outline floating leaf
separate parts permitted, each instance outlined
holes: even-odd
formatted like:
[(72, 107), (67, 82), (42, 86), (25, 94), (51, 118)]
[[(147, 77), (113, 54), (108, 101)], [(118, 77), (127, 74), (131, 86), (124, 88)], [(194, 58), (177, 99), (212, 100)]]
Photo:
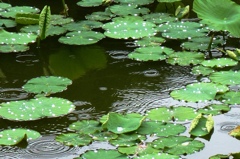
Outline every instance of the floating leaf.
[(203, 25), (195, 22), (171, 22), (169, 23), (162, 24), (156, 29), (161, 32), (162, 32), (162, 36), (171, 39), (184, 39), (196, 37), (205, 36), (207, 33), (209, 31), (201, 26)]
[(8, 19), (0, 19), (0, 27), (3, 26), (5, 26), (7, 28), (15, 27), (17, 24), (14, 20)]
[(95, 158), (100, 159), (128, 159), (128, 157), (127, 156), (120, 153), (116, 150), (110, 150), (98, 149), (100, 150), (92, 151), (88, 151), (81, 156), (81, 158), (77, 158), (78, 159), (82, 159), (82, 158), (87, 159), (91, 159)]
[(236, 92), (230, 91), (231, 92), (227, 92), (220, 96), (221, 99), (223, 99), (223, 102), (226, 104), (236, 104), (234, 105), (239, 104), (240, 104), (240, 97), (239, 99), (240, 95), (240, 92)]
[[(238, 20), (240, 17), (240, 6), (230, 0), (194, 0), (193, 7), (193, 11), (197, 13), (198, 17), (202, 19), (202, 22), (207, 24), (211, 27), (218, 31), (223, 31), (227, 30), (228, 31), (234, 36), (240, 37), (240, 31), (239, 27), (240, 25), (240, 21)], [(231, 8), (230, 12), (229, 8)]]
[(74, 21), (71, 17), (66, 17), (62, 15), (57, 15), (59, 14), (55, 15), (57, 14), (52, 14), (51, 17), (51, 22), (50, 20), (51, 25), (62, 25), (67, 24)]
[(233, 66), (237, 65), (238, 62), (229, 58), (218, 58), (216, 59), (206, 60), (201, 63), (203, 66), (210, 67), (222, 68), (226, 67)]
[(39, 22), (39, 14), (27, 13), (17, 13), (15, 19), (15, 21), (19, 24), (27, 25), (38, 24)]
[(105, 30), (104, 34), (109, 37), (111, 38), (120, 39), (126, 39), (131, 38), (136, 39), (148, 36), (152, 36), (155, 34), (156, 30), (154, 29), (155, 25), (154, 23), (144, 21), (141, 17), (135, 16), (127, 16), (123, 18), (122, 17), (114, 18), (112, 22), (107, 23), (103, 25), (103, 29), (105, 29)]
[(142, 15), (149, 13), (147, 12), (149, 12), (151, 11), (147, 8), (137, 8), (137, 5), (132, 5), (126, 4), (128, 5), (114, 5), (109, 7), (109, 8), (111, 11), (113, 13), (119, 16), (135, 15), (143, 14)]
[(135, 49), (134, 51), (129, 54), (128, 55), (129, 58), (134, 59), (138, 61), (150, 61), (150, 60), (152, 61), (165, 60), (168, 56), (169, 55), (173, 53), (174, 51), (171, 49), (166, 47), (154, 46), (150, 46), (146, 47), (143, 47)]
[(187, 88), (172, 91), (170, 94), (174, 99), (183, 100), (191, 102), (197, 102), (209, 100), (213, 100), (215, 97), (217, 93), (223, 93), (229, 90), (227, 86), (211, 83), (193, 83), (195, 84), (190, 84), (185, 87)]
[(171, 3), (175, 2), (180, 1), (182, 0), (156, 0), (159, 2)]
[(172, 155), (165, 153), (159, 153), (157, 154), (153, 153), (155, 154), (150, 154), (142, 155), (139, 157), (134, 157), (134, 159), (179, 159), (180, 157), (181, 156)]
[(106, 122), (104, 124), (103, 122), (103, 127), (108, 129), (108, 130), (117, 134), (120, 134), (130, 132), (137, 130), (140, 126), (145, 117), (140, 115), (140, 114), (133, 113), (129, 114), (123, 115), (116, 113), (112, 112), (108, 114), (108, 118)]
[(204, 59), (204, 54), (195, 52), (176, 52), (170, 55), (169, 56), (167, 60), (167, 63), (172, 64), (172, 65), (177, 64), (183, 66), (187, 66), (191, 64), (195, 65), (201, 63)]
[(4, 53), (17, 52), (24, 52), (28, 50), (29, 50), (29, 46), (23, 45), (0, 45), (0, 53)]
[(83, 21), (69, 23), (65, 25), (63, 25), (63, 27), (70, 31), (89, 31), (95, 28), (99, 28), (104, 24), (102, 23), (97, 21), (85, 20), (81, 20)]
[(139, 5), (145, 5), (150, 4), (154, 2), (154, 0), (140, 0), (142, 1), (136, 0), (116, 0), (113, 2), (117, 2), (123, 4)]
[(103, 1), (104, 0), (82, 0), (78, 2), (77, 1), (77, 5), (84, 7), (93, 7), (102, 5)]
[(179, 107), (169, 107), (171, 108), (162, 107), (154, 109), (151, 110), (147, 112), (146, 117), (151, 120), (156, 121), (172, 121), (170, 120), (183, 121), (192, 119), (196, 116), (196, 112), (195, 109), (188, 107), (181, 106)]
[(46, 94), (46, 95), (54, 93), (61, 92), (64, 90), (66, 90), (68, 85), (72, 84), (72, 82), (70, 79), (61, 77), (51, 76), (41, 76), (43, 77), (39, 77), (31, 79), (22, 87), (25, 91), (37, 94), (41, 94), (42, 93)]
[(229, 134), (230, 135), (237, 138), (240, 137), (240, 126), (237, 126), (237, 127), (230, 131)]
[(2, 29), (0, 29), (0, 44), (19, 44), (23, 45), (23, 44), (25, 45), (29, 43), (32, 43), (36, 41), (37, 36), (33, 34), (21, 33), (16, 33), (8, 32)]
[(210, 114), (207, 118), (205, 117), (201, 114), (198, 115), (198, 116), (193, 119), (190, 126), (189, 131), (190, 134), (196, 136), (204, 136), (210, 133), (210, 132), (213, 128), (214, 124), (214, 122), (211, 115)]
[(41, 135), (37, 132), (33, 130), (25, 129), (17, 128), (19, 129), (14, 129), (4, 130), (0, 132), (0, 145), (16, 145), (22, 141), (25, 140), (31, 140), (39, 138)]
[(68, 134), (61, 134), (57, 136), (56, 136), (55, 140), (59, 142), (65, 144), (63, 145), (72, 146), (83, 146), (87, 145), (91, 143), (92, 139), (90, 136), (82, 134), (70, 133), (66, 133)]
[(102, 132), (100, 131), (97, 131), (91, 135), (91, 138), (92, 136), (93, 140), (100, 141), (107, 141), (115, 139), (119, 136), (118, 135), (114, 133), (107, 131)]
[(42, 98), (38, 98), (29, 100), (13, 101), (5, 103), (1, 103), (0, 108), (0, 116), (6, 119), (12, 120), (23, 121), (32, 120), (36, 120), (45, 117), (56, 117), (61, 116), (67, 114), (71, 112), (75, 109), (75, 106), (69, 101), (65, 99), (59, 98), (52, 98), (40, 97)]
[(162, 150), (166, 153), (172, 154), (175, 155), (190, 154), (195, 153), (195, 152), (200, 150), (203, 149), (204, 145), (205, 144), (200, 141), (196, 140), (194, 140), (191, 138), (184, 136), (172, 136), (165, 138), (161, 138), (154, 140), (151, 144), (154, 148)]
[(118, 147), (118, 151), (121, 153), (129, 155), (133, 155), (138, 156), (136, 155), (140, 156), (142, 155), (151, 154), (158, 153), (160, 151), (158, 150), (157, 150), (151, 147), (150, 145), (138, 144), (139, 145), (132, 146), (122, 147)]
[(148, 46), (158, 46), (165, 42), (166, 40), (164, 38), (158, 37), (145, 37), (141, 39), (135, 41), (135, 44), (139, 46), (145, 46), (143, 47)]
[(220, 104), (214, 104), (207, 106), (198, 110), (198, 113), (200, 113), (208, 115), (212, 114), (213, 115), (217, 115), (221, 114), (225, 112), (227, 112), (231, 109), (230, 108), (228, 105)]
[(217, 154), (217, 155), (212, 156), (208, 159), (229, 159), (229, 155)]
[(0, 11), (2, 11), (3, 10), (11, 7), (11, 4), (2, 2), (0, 4)]
[(176, 21), (178, 19), (175, 17), (169, 15), (171, 14), (165, 13), (149, 13), (151, 14), (144, 15), (143, 18), (145, 20), (151, 22), (155, 24), (161, 24), (163, 23)]
[(215, 72), (210, 75), (210, 78), (213, 82), (227, 85), (235, 85), (240, 84), (240, 72), (238, 71), (233, 71), (229, 70), (231, 71), (225, 71)]
[(121, 134), (118, 136), (119, 137), (113, 140), (110, 140), (110, 142), (112, 145), (119, 146), (132, 146), (137, 144), (141, 142), (141, 140), (145, 140), (146, 138), (140, 135), (133, 133), (128, 134), (130, 133), (126, 134)]
[(215, 71), (211, 68), (200, 65), (196, 66), (195, 65), (192, 69), (192, 73), (195, 75), (201, 75), (206, 76), (214, 72)]
[(116, 16), (114, 15), (113, 15), (109, 9), (104, 10), (106, 11), (100, 12), (102, 11), (96, 12), (91, 13), (93, 14), (87, 15), (85, 17), (86, 19), (94, 21), (101, 21), (110, 20), (114, 17)]
[[(180, 124), (175, 124), (169, 123), (165, 124), (161, 122), (150, 121), (146, 121), (144, 122), (143, 122), (139, 129), (138, 128), (137, 133), (142, 134), (148, 135), (152, 135), (153, 134), (157, 136), (161, 136), (165, 137), (168, 136), (172, 136), (177, 135), (184, 132), (186, 130), (185, 126), (184, 126)], [(151, 116), (151, 114), (149, 114), (149, 119)]]
[(102, 33), (98, 32), (90, 31), (73, 31), (75, 32), (70, 32), (65, 35), (67, 36), (63, 36), (59, 38), (59, 42), (64, 44), (73, 45), (87, 45), (96, 43), (105, 37)]
[(15, 18), (16, 14), (19, 13), (24, 13), (22, 12), (27, 13), (39, 13), (40, 10), (37, 8), (32, 7), (28, 6), (13, 6), (15, 7), (10, 7), (5, 9), (7, 10), (0, 12), (0, 16), (7, 18)]
[(69, 129), (72, 130), (74, 130), (81, 134), (92, 134), (102, 129), (100, 123), (98, 121), (92, 120), (81, 120), (83, 121), (79, 121), (72, 123), (73, 124), (69, 125)]

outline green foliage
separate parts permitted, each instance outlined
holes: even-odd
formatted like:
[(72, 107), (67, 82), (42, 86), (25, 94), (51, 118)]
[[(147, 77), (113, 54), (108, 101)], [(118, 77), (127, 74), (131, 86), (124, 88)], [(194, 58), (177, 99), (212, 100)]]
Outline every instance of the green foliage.
[(136, 0), (115, 0), (115, 2), (123, 4), (139, 5), (146, 5), (150, 4), (154, 2), (154, 0), (140, 0), (142, 1)]
[(235, 85), (240, 84), (240, 72), (238, 71), (233, 71), (229, 70), (231, 71), (225, 71), (215, 72), (211, 74), (209, 78), (214, 82), (217, 83), (227, 85)]
[(174, 17), (167, 13), (149, 13), (151, 14), (144, 15), (143, 18), (147, 21), (151, 22), (155, 24), (163, 24), (163, 23), (176, 21), (177, 19), (178, 18)]
[(20, 12), (29, 13), (39, 13), (40, 10), (38, 8), (27, 6), (16, 6), (12, 7), (6, 7), (1, 9), (4, 9), (0, 12), (0, 16), (6, 18), (15, 18), (17, 13), (22, 13)]
[(126, 4), (128, 5), (114, 5), (109, 7), (109, 8), (111, 11), (113, 13), (119, 16), (135, 15), (140, 15), (140, 14), (144, 15), (150, 12), (151, 11), (147, 8), (137, 8), (137, 5), (130, 5)]
[(147, 139), (146, 138), (145, 136), (142, 136), (138, 134), (134, 133), (128, 133), (126, 134), (120, 134), (116, 139), (112, 140), (110, 140), (110, 143), (115, 146), (121, 146), (123, 147), (136, 145), (143, 140)]
[(0, 28), (1, 26), (4, 27), (8, 28), (15, 27), (17, 25), (15, 21), (10, 19), (1, 19), (0, 17)]
[(152, 154), (156, 153), (155, 154), (159, 152), (160, 151), (153, 148), (149, 145), (142, 144), (138, 144), (138, 145), (123, 147), (118, 147), (118, 151), (121, 153), (129, 155), (139, 156), (148, 154)]
[(158, 46), (165, 42), (166, 40), (164, 38), (158, 37), (145, 37), (141, 39), (135, 41), (136, 45), (144, 47), (147, 46)]
[(219, 96), (220, 100), (221, 98), (225, 104), (236, 104), (234, 105), (240, 104), (240, 97), (239, 99), (240, 95), (240, 92), (236, 92), (231, 91), (227, 92)]
[(20, 52), (23, 52), (29, 50), (29, 46), (23, 45), (14, 44), (12, 45), (0, 45), (0, 52), (3, 53)]
[(106, 150), (100, 149), (96, 151), (88, 151), (81, 156), (81, 158), (76, 158), (79, 159), (91, 159), (95, 158), (100, 159), (128, 159), (128, 157), (127, 156), (122, 154), (115, 150)]
[(210, 115), (210, 114), (214, 115), (218, 115), (229, 111), (230, 109), (231, 108), (227, 105), (221, 104), (213, 104), (208, 106), (207, 106), (198, 110), (198, 113), (201, 113), (206, 115)]
[(15, 19), (15, 20), (18, 24), (29, 25), (38, 24), (39, 22), (39, 14), (27, 13), (17, 13)]
[(77, 5), (84, 7), (91, 7), (98, 6), (102, 5), (103, 1), (104, 0), (82, 0), (78, 2), (77, 1)]
[(139, 157), (134, 157), (134, 159), (159, 159), (157, 158), (162, 159), (179, 159), (180, 157), (181, 156), (172, 155), (165, 153), (160, 153), (156, 154), (149, 154), (143, 155)]
[(233, 66), (237, 65), (238, 62), (229, 58), (215, 58), (217, 59), (206, 60), (201, 63), (203, 66), (215, 68), (222, 68), (226, 67)]
[(71, 124), (69, 127), (70, 130), (74, 130), (81, 134), (92, 134), (96, 132), (97, 131), (101, 131), (102, 129), (99, 122), (94, 120), (81, 120), (83, 121), (78, 121)]
[(214, 72), (216, 72), (211, 68), (200, 65), (196, 65), (198, 66), (194, 66), (192, 69), (192, 73), (195, 75), (201, 75), (206, 76)]
[(40, 30), (39, 34), (39, 38), (42, 40), (46, 38), (46, 34), (48, 29), (49, 29), (51, 17), (51, 13), (50, 6), (45, 6), (41, 12), (39, 16), (39, 30)]
[(95, 28), (99, 28), (104, 24), (102, 23), (97, 21), (87, 20), (81, 20), (83, 21), (68, 23), (62, 26), (65, 28), (69, 31), (89, 31)]
[(66, 145), (71, 146), (82, 146), (87, 145), (91, 143), (92, 139), (90, 136), (82, 134), (70, 133), (66, 133), (68, 134), (61, 134), (57, 136), (56, 136), (55, 140)]

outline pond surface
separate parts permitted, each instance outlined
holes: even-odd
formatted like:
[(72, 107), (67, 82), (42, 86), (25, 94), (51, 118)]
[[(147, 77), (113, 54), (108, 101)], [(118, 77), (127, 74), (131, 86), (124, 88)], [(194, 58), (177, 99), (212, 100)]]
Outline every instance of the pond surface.
[[(68, 131), (68, 126), (73, 122), (85, 119), (96, 119), (110, 112), (119, 112), (128, 113), (133, 112), (144, 113), (148, 110), (163, 106), (190, 106), (196, 108), (201, 108), (213, 102), (197, 103), (190, 103), (174, 100), (169, 95), (170, 91), (181, 88), (188, 84), (198, 81), (203, 81), (208, 79), (198, 79), (195, 75), (191, 74), (191, 66), (186, 67), (175, 65), (170, 65), (163, 61), (159, 62), (140, 62), (128, 59), (127, 55), (136, 48), (132, 40), (115, 40), (107, 38), (96, 44), (84, 46), (68, 46), (58, 43), (56, 37), (51, 37), (41, 42), (41, 49), (31, 44), (31, 49), (23, 53), (5, 54), (0, 54), (0, 98), (1, 102), (24, 99), (29, 99), (33, 96), (21, 90), (21, 86), (25, 84), (29, 79), (46, 75), (55, 75), (68, 77), (73, 80), (73, 84), (69, 86), (66, 91), (52, 95), (67, 99), (73, 102), (76, 107), (75, 111), (67, 115), (62, 117), (23, 122), (13, 122), (8, 120), (0, 119), (1, 130), (12, 128), (26, 128), (35, 130), (42, 134), (42, 138), (32, 141), (28, 144), (24, 143), (17, 147), (10, 147), (6, 146), (0, 147), (0, 158), (22, 158), (26, 159), (35, 158), (61, 158), (68, 159), (75, 157), (89, 149), (93, 150), (101, 148), (110, 149), (114, 149), (114, 147), (106, 143), (101, 143), (95, 142), (89, 146), (81, 147), (70, 147), (62, 145), (54, 140), (54, 136)], [(205, 143), (205, 148), (201, 151), (187, 156), (183, 156), (183, 158), (193, 159), (200, 158), (204, 159), (216, 154), (226, 154), (240, 151), (240, 142), (228, 135), (228, 132), (240, 124), (240, 112), (239, 106), (233, 106), (231, 111), (225, 114), (214, 116), (214, 131), (210, 139), (198, 139)], [(93, 8), (88, 9), (75, 6), (77, 1), (70, 1), (68, 5), (70, 9), (69, 15), (77, 19), (81, 19), (85, 14), (93, 12)], [(61, 10), (61, 3), (58, 7), (54, 2), (50, 2), (44, 1), (38, 4), (31, 1), (27, 1), (23, 3), (16, 1), (11, 1), (13, 5), (29, 5), (41, 8), (46, 4), (50, 5), (53, 13)], [(176, 41), (171, 41), (165, 44), (175, 48)], [(189, 128), (189, 123), (185, 123), (186, 127)], [(183, 134), (190, 136), (187, 132)]]

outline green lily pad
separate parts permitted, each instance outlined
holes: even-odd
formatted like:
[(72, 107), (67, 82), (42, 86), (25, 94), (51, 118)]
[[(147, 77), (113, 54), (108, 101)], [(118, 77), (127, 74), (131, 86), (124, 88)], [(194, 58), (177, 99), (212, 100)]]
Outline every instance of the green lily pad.
[(66, 133), (68, 134), (61, 134), (57, 136), (56, 136), (55, 140), (59, 142), (65, 144), (63, 145), (72, 146), (84, 146), (90, 144), (92, 142), (92, 138), (90, 136), (82, 134), (70, 133)]
[(170, 55), (169, 56), (167, 60), (167, 63), (174, 65), (177, 64), (183, 66), (189, 66), (190, 64), (195, 65), (201, 63), (203, 60), (204, 62), (204, 54), (196, 52), (176, 52)]
[[(198, 17), (201, 18), (203, 23), (207, 24), (211, 27), (218, 31), (222, 31), (226, 30), (230, 32), (233, 36), (240, 37), (240, 31), (239, 27), (240, 25), (240, 21), (238, 20), (240, 17), (240, 6), (232, 1), (230, 0), (194, 0), (193, 7), (193, 11), (197, 13)], [(229, 8), (231, 8), (230, 12)]]
[(91, 138), (92, 136), (93, 140), (98, 141), (107, 141), (115, 139), (119, 136), (118, 135), (114, 133), (107, 131), (102, 132), (100, 131), (97, 131), (91, 135)]
[(112, 13), (113, 13), (119, 16), (135, 15), (144, 15), (150, 12), (151, 11), (147, 8), (137, 8), (137, 5), (130, 5), (126, 4), (128, 5), (114, 5), (109, 7)]
[(185, 87), (187, 88), (172, 91), (170, 94), (174, 99), (183, 100), (191, 102), (198, 102), (202, 101), (213, 100), (215, 97), (217, 93), (223, 93), (229, 90), (229, 89), (227, 86), (218, 84), (210, 83), (193, 83), (195, 84), (190, 84)]
[(220, 104), (213, 104), (208, 106), (207, 106), (198, 110), (198, 113), (200, 113), (208, 115), (212, 114), (213, 115), (217, 115), (227, 112), (231, 109), (228, 105)]
[(139, 61), (156, 61), (165, 60), (168, 56), (174, 52), (171, 48), (156, 46), (149, 46), (147, 47), (143, 47), (135, 49), (134, 51), (129, 54), (128, 55), (129, 58), (132, 59)]
[(18, 33), (8, 32), (0, 28), (0, 43), (3, 44), (18, 44), (25, 45), (29, 43), (32, 43), (36, 41), (37, 35), (24, 33)]
[(201, 63), (203, 66), (210, 67), (222, 68), (226, 67), (233, 66), (237, 65), (238, 62), (232, 59), (228, 58), (218, 58), (216, 59), (206, 60)]
[(179, 159), (180, 157), (181, 156), (172, 155), (165, 153), (159, 153), (157, 154), (149, 154), (143, 155), (139, 157), (134, 157), (134, 159)]
[(71, 112), (75, 109), (75, 106), (69, 101), (65, 99), (59, 98), (52, 98), (40, 97), (42, 98), (31, 99), (29, 100), (13, 101), (5, 103), (1, 103), (0, 108), (0, 116), (4, 118), (9, 120), (26, 121), (31, 120), (35, 120), (46, 117), (56, 117), (61, 116), (67, 114)]
[(72, 84), (72, 82), (70, 79), (61, 77), (53, 76), (41, 76), (43, 77), (39, 77), (31, 79), (24, 85), (22, 86), (23, 90), (24, 90), (31, 93), (39, 94), (43, 93), (47, 95), (54, 93), (61, 92), (65, 90), (66, 90), (68, 85)]
[(158, 46), (165, 42), (166, 40), (164, 38), (158, 37), (144, 37), (144, 38), (137, 40), (134, 42), (137, 46), (143, 46), (141, 47), (150, 46)]
[(195, 37), (199, 37), (204, 36), (206, 35), (208, 31), (207, 29), (202, 27), (204, 25), (194, 22), (170, 22), (168, 23), (162, 24), (156, 29), (161, 32), (162, 32), (162, 36), (171, 39), (189, 39)]
[(140, 0), (142, 1), (136, 0), (115, 0), (114, 2), (120, 3), (123, 4), (140, 5), (146, 5), (150, 4), (154, 2), (154, 0)]
[(87, 20), (81, 20), (83, 21), (69, 23), (65, 25), (62, 26), (67, 29), (69, 31), (89, 31), (95, 28), (99, 28), (104, 24), (102, 23), (97, 21)]
[[(182, 43), (181, 46), (184, 50), (185, 49), (193, 51), (206, 51), (208, 49), (209, 45), (209, 44), (211, 37), (203, 36), (205, 37), (195, 37), (188, 40), (190, 41)], [(223, 39), (218, 38), (214, 38), (212, 43), (211, 45), (211, 49), (213, 49), (217, 47), (219, 46), (217, 45), (222, 45), (224, 43)]]
[(142, 136), (138, 134), (134, 133), (129, 134), (129, 133), (127, 134), (120, 134), (116, 139), (108, 141), (113, 145), (116, 146), (132, 146), (137, 144), (141, 142), (141, 140), (145, 140), (147, 138), (144, 136)]
[(29, 46), (23, 45), (0, 45), (0, 52), (3, 53), (19, 52), (24, 52), (28, 50), (29, 50)]
[(142, 122), (145, 118), (146, 117), (142, 116), (139, 114), (134, 113), (123, 115), (116, 113), (112, 112), (108, 114), (107, 122), (106, 120), (103, 124), (103, 128), (107, 128), (110, 131), (114, 133), (119, 134), (130, 132), (137, 130), (140, 126)]
[(41, 11), (37, 8), (28, 6), (13, 6), (15, 7), (10, 7), (5, 9), (7, 10), (0, 12), (0, 16), (6, 18), (15, 18), (17, 13), (38, 13)]
[(162, 107), (154, 109), (151, 110), (147, 112), (146, 117), (148, 119), (155, 121), (169, 121), (173, 120), (180, 121), (190, 120), (194, 118), (195, 118), (196, 114), (196, 110), (193, 108), (181, 106), (179, 107), (169, 107), (171, 108)]
[(182, 0), (156, 0), (159, 2), (171, 3), (180, 1)]
[(177, 20), (177, 18), (170, 15), (171, 14), (165, 13), (149, 13), (151, 14), (144, 15), (143, 18), (145, 20), (151, 22), (155, 24), (162, 24), (168, 22), (172, 22)]
[(144, 21), (141, 17), (135, 16), (128, 16), (121, 18), (123, 17), (114, 18), (112, 22), (107, 23), (103, 25), (103, 29), (105, 29), (105, 30), (104, 34), (109, 37), (111, 38), (120, 39), (126, 39), (131, 38), (136, 39), (148, 36), (152, 36), (155, 34), (156, 30), (154, 29), (155, 25), (154, 23)]
[(194, 139), (184, 136), (172, 136), (165, 138), (161, 138), (154, 140), (151, 144), (154, 148), (162, 150), (166, 153), (172, 154), (174, 155), (191, 154), (204, 148), (204, 143), (201, 143), (203, 142), (196, 140), (192, 140)]
[(227, 92), (221, 95), (220, 94), (220, 99), (222, 99), (225, 104), (236, 104), (234, 105), (240, 104), (240, 97), (239, 99), (240, 95), (240, 92), (236, 92), (230, 91), (231, 92)]
[(62, 25), (70, 23), (74, 21), (71, 17), (66, 17), (62, 15), (51, 14), (51, 20), (50, 21), (51, 25)]
[(101, 126), (99, 122), (94, 120), (81, 120), (83, 121), (79, 121), (72, 123), (73, 124), (69, 125), (69, 129), (72, 130), (74, 130), (81, 134), (92, 134), (96, 132), (97, 131), (102, 130)]
[(151, 154), (158, 153), (160, 151), (153, 148), (149, 145), (142, 144), (138, 144), (138, 145), (123, 147), (118, 147), (118, 150), (119, 152), (124, 154), (138, 156), (136, 155), (140, 156), (142, 155)]
[(225, 71), (215, 72), (210, 75), (210, 78), (212, 81), (213, 82), (221, 84), (230, 85), (235, 85), (240, 84), (240, 72), (238, 71), (233, 71), (229, 70), (231, 71)]
[(93, 7), (102, 5), (103, 1), (104, 0), (82, 0), (78, 2), (77, 1), (77, 5), (84, 7)]
[(91, 14), (85, 16), (86, 19), (94, 21), (103, 21), (110, 20), (114, 17), (116, 16), (114, 15), (113, 15), (109, 9), (105, 9), (105, 11), (102, 11), (94, 12)]
[(15, 19), (15, 20), (18, 24), (29, 25), (38, 24), (39, 22), (39, 14), (27, 13), (17, 13)]
[(41, 137), (40, 133), (39, 133), (36, 131), (28, 129), (24, 129), (18, 128), (19, 129), (14, 129), (4, 130), (0, 132), (0, 145), (7, 145), (9, 146), (16, 145), (22, 141), (25, 140), (29, 141), (30, 140), (36, 139), (40, 137)]
[(208, 159), (229, 159), (229, 155), (217, 154), (217, 155), (212, 156)]
[(91, 159), (95, 158), (100, 159), (128, 159), (128, 157), (127, 156), (120, 153), (116, 150), (110, 150), (98, 149), (100, 150), (88, 151), (82, 155), (81, 154), (81, 158), (76, 158), (79, 159)]
[(196, 66), (195, 65), (192, 69), (192, 73), (195, 75), (201, 75), (206, 76), (214, 72), (215, 72), (214, 69), (200, 65)]
[(210, 114), (207, 118), (205, 117), (201, 114), (198, 115), (198, 116), (193, 119), (190, 126), (189, 131), (190, 134), (196, 136), (204, 136), (210, 133), (214, 126), (214, 122), (212, 117)]
[(73, 31), (75, 32), (70, 32), (65, 35), (67, 36), (64, 36), (60, 37), (58, 41), (61, 43), (71, 45), (87, 45), (96, 43), (105, 37), (102, 33), (98, 32), (90, 31)]
[(8, 19), (0, 19), (0, 27), (3, 26), (7, 28), (15, 27), (17, 24), (14, 20)]
[(2, 2), (0, 4), (0, 11), (2, 11), (3, 10), (11, 7), (11, 4)]
[[(149, 121), (144, 121), (140, 127), (137, 131), (138, 134), (151, 135), (153, 134), (157, 136), (162, 136), (162, 137), (178, 135), (179, 134), (185, 132), (186, 129), (185, 126), (184, 126), (180, 124), (165, 123), (165, 124), (161, 122)], [(150, 117), (152, 116), (150, 115), (149, 115)]]

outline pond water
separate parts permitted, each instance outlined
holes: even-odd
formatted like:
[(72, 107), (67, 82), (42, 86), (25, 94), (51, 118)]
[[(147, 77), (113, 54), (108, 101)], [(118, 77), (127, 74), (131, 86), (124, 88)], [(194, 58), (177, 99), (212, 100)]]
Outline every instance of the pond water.
[[(196, 108), (200, 108), (215, 102), (195, 103), (189, 103), (175, 100), (171, 98), (169, 94), (171, 90), (182, 88), (186, 85), (194, 82), (208, 79), (198, 79), (195, 75), (191, 74), (191, 66), (186, 66), (170, 65), (163, 61), (159, 62), (140, 62), (128, 59), (127, 55), (136, 48), (132, 40), (115, 40), (108, 38), (104, 39), (97, 44), (84, 46), (69, 46), (61, 44), (57, 42), (57, 37), (50, 37), (41, 42), (41, 47), (37, 49), (35, 44), (31, 45), (31, 50), (22, 53), (4, 54), (0, 54), (0, 98), (1, 102), (24, 99), (29, 99), (33, 97), (20, 89), (29, 79), (46, 75), (53, 75), (64, 76), (72, 79), (73, 83), (66, 91), (52, 95), (64, 98), (73, 102), (77, 109), (69, 114), (61, 117), (37, 120), (38, 121), (16, 122), (0, 119), (1, 130), (12, 128), (26, 128), (35, 130), (41, 133), (43, 137), (37, 140), (31, 141), (27, 143), (12, 147), (4, 146), (0, 147), (0, 158), (22, 158), (26, 159), (31, 158), (62, 158), (66, 159), (76, 157), (87, 150), (94, 150), (99, 148), (114, 149), (114, 147), (106, 143), (95, 142), (89, 146), (81, 147), (68, 147), (54, 141), (54, 136), (68, 131), (68, 126), (73, 122), (84, 119), (96, 119), (110, 112), (119, 112), (128, 113), (133, 112), (144, 113), (148, 110), (162, 106), (190, 106)], [(228, 132), (240, 124), (240, 115), (239, 106), (234, 106), (228, 113), (216, 116), (214, 116), (214, 131), (210, 139), (197, 138), (205, 143), (205, 148), (201, 151), (187, 156), (183, 156), (183, 158), (193, 159), (200, 158), (204, 159), (216, 154), (227, 154), (240, 151), (240, 141), (228, 135)], [(52, 13), (58, 13), (61, 8), (61, 2), (56, 6), (56, 1), (52, 2), (47, 1), (35, 2), (30, 0), (22, 2), (16, 1), (11, 1), (12, 5), (28, 5), (40, 8), (47, 4), (51, 6)], [(72, 0), (71, 2), (67, 2), (70, 9), (68, 14), (78, 20), (83, 19), (84, 15), (93, 12), (94, 8), (87, 9), (76, 6), (76, 0)], [(178, 49), (176, 46), (177, 41), (169, 41), (165, 45)], [(186, 127), (189, 128), (189, 123), (185, 123)], [(183, 134), (190, 136), (187, 132)], [(230, 47), (237, 47), (237, 44)]]

